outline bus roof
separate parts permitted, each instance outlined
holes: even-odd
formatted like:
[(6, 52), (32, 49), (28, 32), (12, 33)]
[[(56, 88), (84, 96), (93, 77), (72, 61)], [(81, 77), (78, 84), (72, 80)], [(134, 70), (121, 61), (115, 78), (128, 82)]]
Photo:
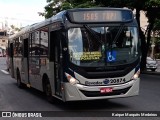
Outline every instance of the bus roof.
[[(123, 14), (119, 12), (122, 11), (126, 11), (132, 15), (128, 17), (130, 18), (125, 18), (128, 20), (133, 19), (132, 11), (130, 9), (124, 8), (117, 8), (100, 7), (96, 8), (78, 8), (66, 10), (62, 11), (58, 13), (54, 16), (41, 22), (30, 25), (29, 25), (24, 28), (19, 32), (15, 34), (10, 36), (9, 39), (13, 39), (17, 36), (19, 36), (25, 34), (27, 32), (33, 31), (39, 28), (43, 27), (52, 23), (60, 21), (60, 22), (64, 23), (64, 20), (66, 20), (66, 16), (70, 22), (77, 23), (92, 23), (96, 22), (96, 20), (99, 22), (105, 22), (110, 19), (108, 18), (110, 17), (114, 18), (115, 22), (117, 22), (121, 21), (120, 14)], [(100, 13), (103, 11), (109, 11), (109, 14), (108, 14), (104, 12), (103, 14), (106, 14), (111, 16), (106, 16), (104, 20), (102, 20), (101, 19), (102, 16), (99, 16), (99, 12)], [(86, 18), (82, 19), (82, 15), (84, 16), (86, 13)], [(98, 19), (97, 16), (94, 16), (94, 15), (98, 15)], [(109, 21), (112, 22), (112, 19)], [(99, 21), (98, 20), (100, 20), (102, 21)], [(87, 20), (84, 20), (85, 19)]]

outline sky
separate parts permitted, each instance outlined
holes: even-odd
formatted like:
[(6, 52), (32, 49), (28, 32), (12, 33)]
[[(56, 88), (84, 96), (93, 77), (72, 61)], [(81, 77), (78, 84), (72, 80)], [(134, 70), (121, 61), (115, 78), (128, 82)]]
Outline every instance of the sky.
[(4, 22), (4, 20), (8, 22), (8, 24), (17, 24), (19, 27), (19, 23), (22, 27), (32, 24), (33, 24), (37, 22), (43, 21), (44, 19), (44, 17), (38, 15), (38, 12), (44, 12), (44, 7), (47, 5), (46, 0), (0, 0), (0, 23), (3, 19)]

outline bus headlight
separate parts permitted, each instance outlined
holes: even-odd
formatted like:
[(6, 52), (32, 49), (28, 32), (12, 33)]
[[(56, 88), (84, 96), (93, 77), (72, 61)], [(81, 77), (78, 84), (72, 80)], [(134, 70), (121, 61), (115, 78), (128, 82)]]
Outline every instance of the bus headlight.
[(66, 76), (68, 81), (69, 81), (70, 84), (74, 85), (80, 82), (73, 77), (67, 73), (65, 73)]
[(134, 75), (132, 78), (132, 80), (134, 80), (138, 78), (139, 78), (140, 72), (140, 68)]

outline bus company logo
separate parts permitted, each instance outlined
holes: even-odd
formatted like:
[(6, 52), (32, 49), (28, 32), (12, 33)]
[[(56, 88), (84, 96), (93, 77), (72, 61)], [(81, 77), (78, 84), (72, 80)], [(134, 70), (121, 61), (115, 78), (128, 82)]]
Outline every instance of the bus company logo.
[(108, 84), (110, 81), (107, 79), (106, 78), (103, 82), (104, 84)]
[(105, 79), (105, 80), (101, 82), (102, 81), (95, 81), (93, 82), (85, 81), (85, 85), (93, 86), (96, 85), (101, 85), (108, 84), (110, 81), (107, 79)]
[(103, 83), (104, 82), (96, 81), (93, 82), (85, 81), (85, 85), (93, 86), (96, 85), (102, 85)]

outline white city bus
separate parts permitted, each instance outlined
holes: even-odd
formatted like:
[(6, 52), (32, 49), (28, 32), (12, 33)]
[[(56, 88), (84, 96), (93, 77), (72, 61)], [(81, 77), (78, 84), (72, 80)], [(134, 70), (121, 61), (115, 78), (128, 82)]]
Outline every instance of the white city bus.
[(138, 95), (139, 91), (139, 84), (140, 80), (139, 76), (140, 70), (140, 51), (138, 35), (138, 26), (131, 10), (119, 8), (84, 8), (82, 9), (72, 9), (63, 11), (52, 17), (42, 22), (34, 24), (23, 29), (19, 32), (9, 37), (9, 41), (10, 73), (12, 77), (16, 78), (18, 87), (28, 86), (44, 92), (50, 102), (54, 96), (55, 97), (63, 101), (68, 101), (91, 100), (125, 97)]

